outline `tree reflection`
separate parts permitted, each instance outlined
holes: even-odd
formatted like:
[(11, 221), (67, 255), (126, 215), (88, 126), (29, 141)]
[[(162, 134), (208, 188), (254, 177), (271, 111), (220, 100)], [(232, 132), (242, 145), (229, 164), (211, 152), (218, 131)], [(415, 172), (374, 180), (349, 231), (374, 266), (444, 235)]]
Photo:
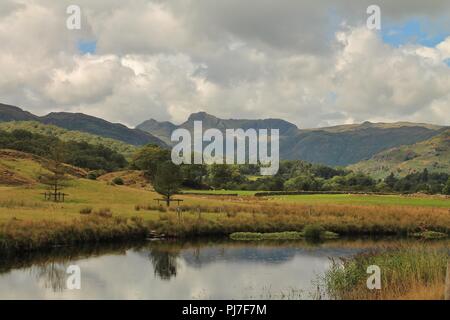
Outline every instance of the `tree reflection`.
[(153, 266), (154, 270), (154, 274), (163, 280), (169, 280), (173, 277), (176, 277), (177, 273), (178, 264), (177, 260), (178, 260), (179, 251), (171, 251), (170, 249), (158, 248), (152, 248), (149, 252), (149, 258)]
[(66, 283), (67, 275), (66, 271), (67, 267), (65, 264), (59, 263), (51, 262), (44, 265), (37, 266), (32, 268), (32, 271), (34, 271), (35, 275), (38, 280), (43, 280), (45, 288), (51, 288), (55, 292), (63, 292), (66, 288)]

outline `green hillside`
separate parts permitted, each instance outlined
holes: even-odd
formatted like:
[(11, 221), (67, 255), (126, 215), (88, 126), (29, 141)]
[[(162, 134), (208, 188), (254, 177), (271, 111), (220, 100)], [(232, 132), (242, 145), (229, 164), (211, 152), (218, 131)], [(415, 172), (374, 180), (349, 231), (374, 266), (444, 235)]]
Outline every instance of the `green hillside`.
[(53, 136), (63, 141), (67, 141), (86, 142), (93, 145), (103, 145), (123, 155), (128, 158), (136, 151), (137, 147), (124, 142), (79, 131), (71, 131), (52, 125), (47, 125), (34, 121), (12, 121), (10, 122), (6, 122), (0, 123), (0, 130), (11, 132), (14, 130), (21, 129), (29, 131), (36, 134), (40, 134), (46, 136)]
[(419, 172), (426, 168), (431, 172), (439, 172), (450, 173), (450, 130), (447, 130), (442, 133), (428, 140), (424, 141), (408, 146), (402, 146), (390, 149), (377, 154), (367, 161), (363, 161), (349, 167), (349, 169), (363, 172), (378, 178), (386, 177), (392, 172), (396, 175), (404, 176), (410, 173)]

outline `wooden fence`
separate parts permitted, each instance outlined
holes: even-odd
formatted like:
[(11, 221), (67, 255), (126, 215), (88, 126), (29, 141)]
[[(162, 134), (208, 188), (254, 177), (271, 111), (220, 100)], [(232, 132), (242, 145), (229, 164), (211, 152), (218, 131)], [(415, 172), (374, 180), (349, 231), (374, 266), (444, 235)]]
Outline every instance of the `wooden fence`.
[(64, 202), (66, 197), (69, 195), (61, 192), (45, 192), (44, 194), (43, 192), (44, 198), (45, 200), (57, 202)]

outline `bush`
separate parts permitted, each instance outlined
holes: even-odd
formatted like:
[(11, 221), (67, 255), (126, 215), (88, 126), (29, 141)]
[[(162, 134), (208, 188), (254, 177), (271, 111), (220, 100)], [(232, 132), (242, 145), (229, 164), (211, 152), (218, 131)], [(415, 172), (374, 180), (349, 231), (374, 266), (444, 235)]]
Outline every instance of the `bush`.
[(87, 177), (87, 178), (91, 180), (95, 180), (99, 177), (107, 173), (105, 172), (107, 171), (99, 169), (101, 170), (93, 170), (88, 172)]
[(94, 180), (98, 179), (97, 178), (96, 174), (93, 172), (89, 172), (87, 175), (87, 179)]
[(86, 208), (82, 208), (79, 212), (81, 214), (91, 214), (92, 212), (92, 208), (90, 207), (84, 207)]
[(124, 182), (122, 178), (118, 177), (117, 177), (113, 179), (112, 182), (113, 184), (118, 185), (124, 185)]
[(322, 234), (323, 234), (325, 230), (319, 225), (307, 225), (304, 229), (304, 235), (306, 239), (315, 240), (319, 240), (322, 238)]
[(107, 208), (103, 208), (99, 210), (96, 213), (98, 216), (108, 218), (112, 217), (112, 214), (111, 209)]

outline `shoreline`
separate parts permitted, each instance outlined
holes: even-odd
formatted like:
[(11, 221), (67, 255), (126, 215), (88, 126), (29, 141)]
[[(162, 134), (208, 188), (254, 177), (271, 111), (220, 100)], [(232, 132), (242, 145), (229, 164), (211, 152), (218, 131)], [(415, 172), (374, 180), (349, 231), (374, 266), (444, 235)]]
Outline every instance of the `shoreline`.
[[(146, 223), (136, 216), (129, 219), (114, 217), (105, 217), (89, 216), (64, 222), (59, 222), (42, 220), (37, 222), (13, 221), (0, 226), (0, 254), (4, 255), (46, 251), (61, 247), (108, 245), (122, 245), (131, 241), (145, 242), (150, 241), (160, 241), (181, 240), (186, 241), (216, 238), (229, 239), (236, 242), (243, 241), (292, 241), (296, 240), (309, 241), (303, 237), (284, 239), (278, 235), (293, 233), (301, 234), (305, 228), (313, 225), (306, 225), (300, 229), (295, 225), (281, 229), (262, 230), (255, 227), (251, 230), (239, 228), (229, 229), (224, 226), (213, 230), (201, 229), (201, 225), (196, 228), (173, 234), (173, 230), (167, 229), (167, 225), (160, 225), (150, 222)], [(446, 240), (450, 237), (438, 238), (421, 238), (412, 232), (396, 232), (379, 229), (375, 232), (366, 232), (348, 229), (347, 232), (336, 232), (335, 230), (326, 228), (326, 232), (338, 234), (340, 239), (378, 239), (391, 238), (424, 241), (433, 241)], [(259, 235), (263, 239), (242, 239), (230, 237), (232, 234), (244, 233), (248, 236)], [(333, 240), (333, 237), (325, 237), (316, 240), (325, 241)], [(272, 236), (278, 234), (277, 238)]]

